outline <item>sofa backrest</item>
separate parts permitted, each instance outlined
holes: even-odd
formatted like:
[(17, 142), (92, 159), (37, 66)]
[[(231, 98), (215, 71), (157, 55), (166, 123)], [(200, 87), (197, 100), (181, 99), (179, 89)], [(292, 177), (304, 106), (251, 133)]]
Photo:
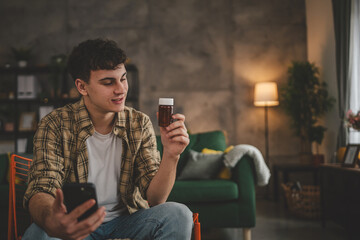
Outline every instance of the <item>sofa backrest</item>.
[[(181, 155), (180, 158), (177, 168), (177, 176), (180, 174), (186, 164), (188, 157), (188, 153), (189, 149), (196, 151), (201, 153), (202, 149), (207, 148), (220, 151), (224, 151), (226, 148), (226, 139), (223, 131), (217, 130), (219, 131), (215, 131), (193, 134), (189, 134), (190, 142), (189, 144)], [(161, 137), (157, 135), (157, 147), (160, 152), (161, 157), (163, 152), (163, 147), (161, 141)]]

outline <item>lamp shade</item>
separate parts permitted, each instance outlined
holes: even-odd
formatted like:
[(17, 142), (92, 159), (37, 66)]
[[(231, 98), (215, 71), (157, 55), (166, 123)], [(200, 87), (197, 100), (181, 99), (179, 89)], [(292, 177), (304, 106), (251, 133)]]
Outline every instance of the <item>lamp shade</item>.
[(275, 106), (279, 105), (278, 97), (277, 84), (274, 82), (260, 82), (262, 83), (258, 83), (255, 85), (254, 98), (254, 105), (257, 106)]

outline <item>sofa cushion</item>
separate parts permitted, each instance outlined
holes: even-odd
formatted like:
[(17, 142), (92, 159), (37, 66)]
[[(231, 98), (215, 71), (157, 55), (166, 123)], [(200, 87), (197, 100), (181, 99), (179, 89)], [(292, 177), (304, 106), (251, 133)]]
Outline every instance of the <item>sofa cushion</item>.
[[(223, 131), (214, 131), (202, 133), (193, 134), (189, 134), (190, 143), (189, 144), (181, 155), (177, 166), (177, 175), (178, 177), (181, 173), (187, 162), (188, 158), (189, 150), (191, 149), (201, 153), (202, 149), (207, 148), (220, 151), (224, 151), (226, 148), (226, 141), (225, 136)], [(161, 137), (157, 135), (157, 147), (160, 152), (160, 156), (162, 156), (163, 151), (163, 147), (161, 141)]]
[(228, 180), (203, 180), (185, 181), (177, 180), (169, 196), (168, 201), (174, 201), (182, 203), (203, 202), (216, 202), (221, 201), (234, 200), (238, 198), (238, 188), (236, 183)]
[(186, 164), (184, 168), (178, 177), (178, 180), (187, 180), (204, 179), (202, 180), (214, 178), (221, 169), (223, 162), (222, 164), (223, 153), (211, 154), (206, 154), (197, 152), (193, 150), (189, 150), (189, 156)]

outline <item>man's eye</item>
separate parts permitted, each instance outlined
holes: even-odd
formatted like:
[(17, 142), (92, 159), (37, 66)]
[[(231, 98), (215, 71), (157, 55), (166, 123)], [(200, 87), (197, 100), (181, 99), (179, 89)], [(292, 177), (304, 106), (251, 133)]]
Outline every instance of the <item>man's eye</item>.
[(107, 85), (112, 85), (112, 82), (105, 82), (102, 84)]
[(121, 81), (126, 81), (128, 79), (126, 78), (122, 78)]

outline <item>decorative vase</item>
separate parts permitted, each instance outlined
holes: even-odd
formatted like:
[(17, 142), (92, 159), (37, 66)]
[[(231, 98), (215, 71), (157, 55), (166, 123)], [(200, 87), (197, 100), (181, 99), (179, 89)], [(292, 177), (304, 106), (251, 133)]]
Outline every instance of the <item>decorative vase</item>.
[(324, 154), (316, 154), (312, 155), (312, 163), (315, 165), (313, 166), (318, 166), (324, 163)]

